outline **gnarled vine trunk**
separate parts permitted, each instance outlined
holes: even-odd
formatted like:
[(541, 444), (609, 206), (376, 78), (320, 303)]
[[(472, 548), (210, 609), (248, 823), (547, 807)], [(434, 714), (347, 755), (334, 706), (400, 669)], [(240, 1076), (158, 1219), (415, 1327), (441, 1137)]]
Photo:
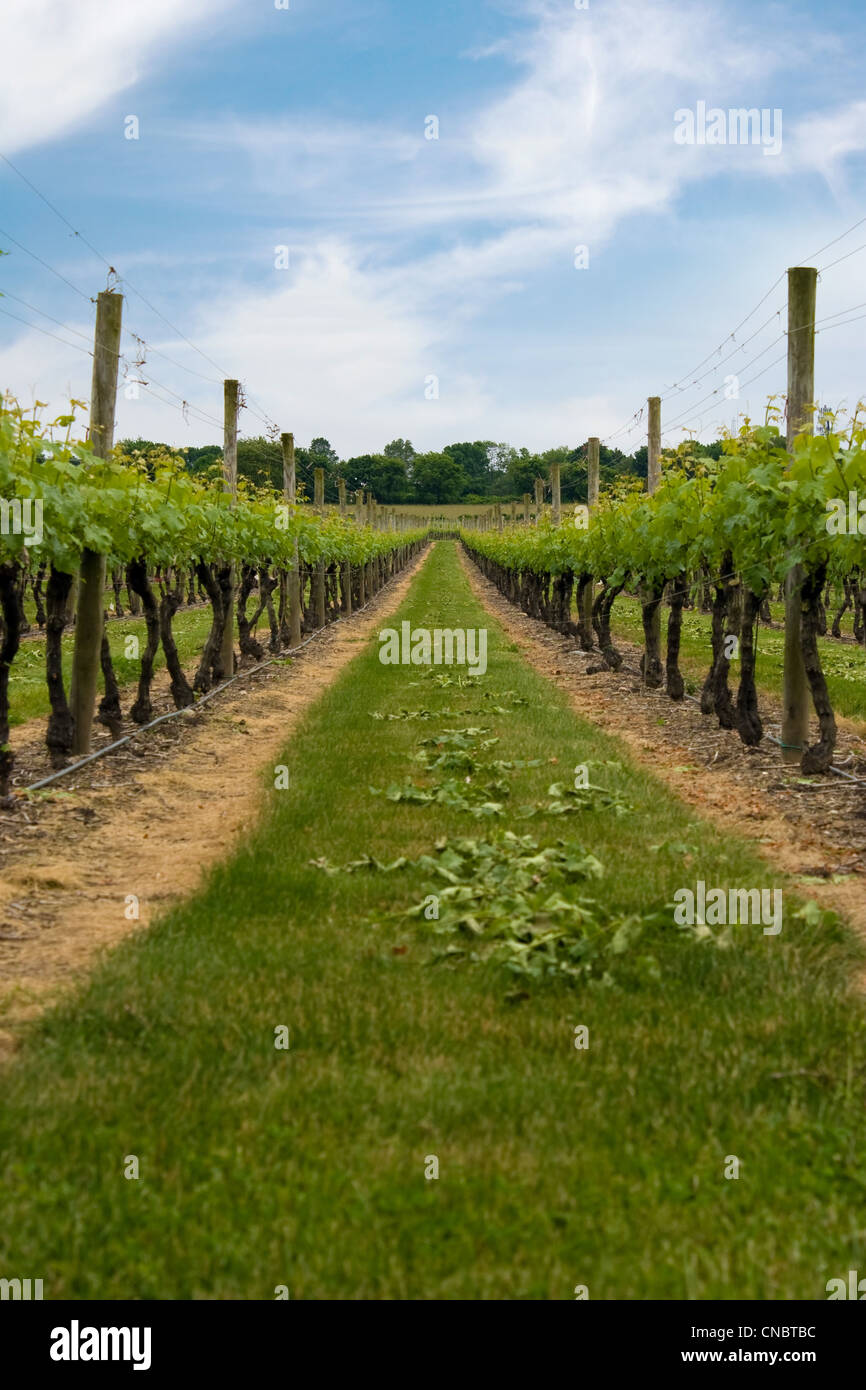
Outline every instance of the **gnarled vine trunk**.
[(53, 767), (62, 766), (71, 750), (74, 730), (74, 720), (69, 707), (64, 685), (62, 659), (62, 636), (68, 621), (69, 601), (73, 583), (73, 576), (59, 572), (51, 565), (46, 592), (46, 680), (51, 711), (46, 732), (46, 743)]
[(681, 701), (685, 693), (685, 683), (679, 668), (679, 654), (680, 650), (683, 608), (689, 595), (684, 572), (672, 581), (670, 591), (670, 611), (667, 634), (666, 669), (666, 692), (673, 701)]
[(151, 720), (153, 709), (150, 694), (154, 659), (159, 646), (160, 636), (158, 605), (149, 580), (146, 560), (139, 558), (127, 564), (127, 580), (130, 590), (136, 593), (141, 601), (145, 618), (147, 638), (141, 660), (137, 697), (130, 711), (130, 716), (137, 724), (146, 724)]
[[(251, 564), (244, 564), (241, 569), (241, 581), (237, 589), (236, 607), (240, 649), (242, 658), (246, 656), (256, 661), (261, 661), (264, 656), (264, 649), (252, 635), (254, 624), (247, 616), (247, 603), (255, 585), (257, 574), (256, 567)], [(260, 606), (258, 613), (262, 612)]]
[(642, 586), (641, 600), (644, 637), (644, 649), (640, 662), (640, 671), (647, 688), (657, 688), (662, 685), (663, 677), (660, 644), (660, 634), (656, 624), (656, 617), (659, 611), (664, 588), (663, 583)]
[(734, 728), (735, 714), (731, 693), (728, 685), (730, 637), (739, 638), (738, 633), (730, 630), (736, 621), (735, 617), (729, 625), (732, 592), (729, 579), (733, 564), (731, 552), (727, 552), (723, 558), (721, 577), (715, 581), (715, 594), (712, 607), (711, 639), (713, 656), (712, 663), (701, 693), (700, 702), (701, 712), (705, 714), (715, 713), (721, 727), (727, 729)]
[(100, 661), (104, 684), (104, 694), (99, 705), (97, 715), (98, 721), (108, 727), (114, 739), (120, 738), (122, 731), (122, 714), (118, 684), (113, 665), (107, 631), (104, 625), (100, 651)]
[(755, 631), (762, 596), (744, 588), (742, 599), (742, 612), (740, 632), (740, 680), (737, 696), (735, 723), (742, 740), (747, 746), (757, 746), (763, 735), (763, 727), (758, 711), (755, 677), (756, 652)]
[(0, 801), (8, 797), (14, 758), (9, 741), (9, 682), (12, 663), (20, 645), (20, 616), (19, 583), (21, 576), (20, 561), (15, 560), (0, 565), (0, 611), (2, 615), (2, 640), (0, 644)]
[(173, 632), (173, 619), (182, 602), (183, 594), (183, 575), (179, 571), (175, 588), (167, 587), (162, 596), (159, 605), (159, 619), (160, 637), (170, 678), (170, 686), (175, 708), (186, 708), (194, 703), (194, 694), (181, 664)]
[(211, 565), (199, 560), (196, 566), (197, 577), (211, 603), (212, 611), (212, 621), (193, 684), (194, 692), (206, 693), (224, 678), (221, 653), (222, 639), (226, 616), (223, 594), (224, 590), (217, 573)]
[(821, 635), (820, 616), (822, 609), (821, 593), (826, 573), (826, 564), (821, 564), (813, 572), (805, 574), (801, 588), (801, 636), (804, 664), (813, 702), (819, 722), (820, 736), (819, 742), (806, 748), (801, 759), (801, 770), (807, 774), (827, 772), (831, 764), (837, 736), (837, 727), (821, 663), (817, 637)]

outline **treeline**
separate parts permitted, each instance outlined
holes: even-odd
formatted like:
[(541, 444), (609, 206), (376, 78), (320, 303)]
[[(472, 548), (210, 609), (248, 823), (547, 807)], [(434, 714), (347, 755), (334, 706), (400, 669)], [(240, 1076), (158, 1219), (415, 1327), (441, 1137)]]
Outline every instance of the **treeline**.
[[(551, 463), (561, 464), (561, 493), (563, 502), (585, 502), (587, 498), (586, 442), (574, 448), (563, 446), (539, 453), (491, 441), (458, 442), (438, 452), (417, 453), (409, 440), (395, 438), (378, 454), (367, 454), (341, 460), (325, 437), (313, 438), (308, 448), (296, 447), (298, 482), (308, 496), (312, 495), (315, 467), (325, 468), (325, 502), (337, 502), (337, 479), (343, 478), (350, 494), (360, 490), (371, 491), (379, 503), (428, 505), (482, 502), (492, 498), (519, 501), (525, 493), (533, 494), (536, 478), (547, 480)], [(238, 473), (257, 485), (282, 486), (282, 457), (279, 441), (263, 436), (238, 441)], [(647, 446), (630, 455), (603, 445), (600, 450), (600, 478), (602, 489), (621, 477), (647, 478)], [(221, 467), (222, 449), (216, 445), (182, 450), (191, 474)], [(129, 452), (165, 447), (143, 439), (122, 441), (122, 447)], [(696, 446), (699, 452), (717, 459), (721, 452), (721, 442)]]

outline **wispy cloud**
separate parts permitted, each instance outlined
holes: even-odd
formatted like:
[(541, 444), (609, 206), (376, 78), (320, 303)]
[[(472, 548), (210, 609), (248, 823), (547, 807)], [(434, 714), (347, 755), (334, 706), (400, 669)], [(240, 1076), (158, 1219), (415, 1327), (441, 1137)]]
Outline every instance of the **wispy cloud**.
[(213, 18), (236, 1), (230, 0), (119, 0), (113, 4), (100, 0), (4, 0), (0, 10), (0, 51), (4, 56), (3, 82), (0, 86), (0, 150), (9, 155), (40, 142), (65, 136), (119, 93), (133, 86), (142, 78), (160, 45), (175, 41), (192, 27)]

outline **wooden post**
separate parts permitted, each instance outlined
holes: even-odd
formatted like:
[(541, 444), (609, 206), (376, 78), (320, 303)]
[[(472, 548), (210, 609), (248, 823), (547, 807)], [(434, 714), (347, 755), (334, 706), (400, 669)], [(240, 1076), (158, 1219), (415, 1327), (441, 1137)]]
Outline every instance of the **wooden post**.
[(537, 525), (541, 519), (544, 497), (544, 481), (540, 478), (536, 478), (535, 483), (535, 506), (536, 510), (535, 519)]
[(498, 500), (495, 504), (495, 514), (497, 530), (501, 533), (503, 530), (503, 517), (501, 504)]
[[(365, 494), (362, 489), (356, 492), (356, 521), (359, 526), (364, 526), (366, 521), (365, 508)], [(358, 566), (359, 580), (359, 606), (363, 607), (366, 602), (366, 565), (362, 563)]]
[(590, 511), (598, 504), (599, 490), (599, 479), (600, 467), (599, 463), (600, 449), (600, 441), (598, 437), (589, 437), (587, 448), (588, 506)]
[[(814, 402), (814, 352), (817, 270), (809, 267), (788, 268), (787, 436), (786, 444), (790, 453), (796, 435), (813, 427), (812, 409)], [(791, 567), (786, 577), (783, 688), (783, 714), (781, 736), (783, 761), (788, 764), (799, 763), (808, 740), (809, 724), (809, 690), (802, 653), (800, 592), (803, 578), (802, 566)]]
[[(290, 648), (298, 647), (301, 642), (301, 629), (302, 623), (300, 589), (299, 546), (296, 538), (293, 548), (293, 558), (288, 577), (289, 643)], [(281, 441), (283, 465), (283, 483), (284, 495), (288, 503), (294, 507), (296, 500), (296, 464), (293, 432), (281, 434)]]
[[(105, 556), (85, 548), (81, 558), (69, 701), (73, 722), (72, 753), (82, 756), (90, 752), (98, 679), (101, 668), (101, 651), (104, 623)], [(98, 294), (93, 361), (89, 431), (91, 448), (99, 458), (107, 458), (113, 448), (116, 398), (122, 319), (123, 296), (111, 291), (104, 291)]]
[(661, 423), (660, 396), (648, 397), (648, 466), (647, 491), (651, 494), (655, 492), (661, 480), (661, 465), (660, 461), (661, 445)]
[[(599, 478), (600, 438), (590, 437), (587, 444), (587, 505), (590, 513), (598, 505), (599, 489)], [(594, 596), (594, 585), (591, 581), (585, 585), (583, 592), (582, 619), (585, 632), (591, 636), (592, 632), (592, 611)]]
[[(324, 627), (326, 622), (325, 603), (325, 559), (320, 559), (316, 565), (314, 600), (315, 604), (315, 620), (318, 628)], [(318, 466), (314, 471), (314, 503), (315, 509), (319, 516), (324, 517), (324, 468)]]
[(550, 480), (552, 503), (552, 521), (555, 526), (561, 525), (561, 465), (557, 462), (551, 462), (550, 467)]
[[(352, 605), (352, 584), (351, 565), (349, 561), (345, 560), (342, 566), (342, 609), (345, 616), (351, 616), (353, 610)], [(346, 484), (344, 478), (339, 478), (338, 483), (339, 511), (341, 518), (347, 519), (348, 515)]]
[[(657, 489), (661, 479), (661, 423), (660, 396), (648, 397), (648, 417), (647, 492), (652, 495)], [(652, 617), (652, 631), (654, 635), (656, 650), (660, 650), (661, 638), (661, 604), (658, 604)]]
[(531, 495), (528, 493), (523, 493), (523, 509), (524, 521), (527, 526), (530, 522), (531, 504)]
[[(224, 438), (223, 467), (224, 489), (236, 499), (237, 491), (237, 425), (239, 394), (239, 384), (237, 380), (225, 379), (224, 384)], [(221, 647), (221, 662), (225, 679), (234, 673), (234, 632), (235, 576), (234, 565), (231, 564), (229, 601)]]

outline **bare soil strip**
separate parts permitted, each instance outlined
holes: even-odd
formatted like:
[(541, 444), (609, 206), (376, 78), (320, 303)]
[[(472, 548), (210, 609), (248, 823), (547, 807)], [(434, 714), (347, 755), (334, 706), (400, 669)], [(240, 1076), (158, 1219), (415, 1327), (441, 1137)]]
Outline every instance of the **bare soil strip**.
[[(694, 702), (673, 703), (663, 691), (648, 690), (635, 675), (605, 671), (589, 676), (585, 667), (598, 663), (598, 653), (581, 653), (574, 643), (512, 605), (462, 552), (461, 559), (475, 595), (497, 618), (528, 661), (568, 693), (575, 711), (626, 744), (635, 761), (647, 767), (684, 801), (727, 832), (756, 840), (763, 858), (794, 877), (804, 879), (803, 895), (837, 911), (866, 936), (866, 788), (829, 775), (805, 786), (798, 769), (783, 768), (779, 749), (765, 739), (758, 748), (745, 748), (736, 732), (721, 730), (714, 716), (704, 717)], [(853, 756), (852, 770), (866, 778), (863, 740), (846, 726), (840, 726), (839, 757)], [(637, 668), (640, 650), (617, 638), (625, 662)], [(781, 710), (762, 700), (762, 718), (779, 722)]]
[[(364, 612), (331, 625), (286, 666), (273, 666), (237, 683), (207, 705), (157, 727), (111, 755), (94, 762), (0, 816), (0, 1054), (13, 1052), (25, 1024), (77, 982), (100, 954), (196, 889), (204, 872), (254, 824), (260, 806), (262, 769), (275, 762), (301, 716), (335, 679), (385, 617), (401, 604), (412, 578), (425, 557), (421, 556), (376, 596)], [(139, 920), (126, 918), (130, 896), (139, 899)]]

